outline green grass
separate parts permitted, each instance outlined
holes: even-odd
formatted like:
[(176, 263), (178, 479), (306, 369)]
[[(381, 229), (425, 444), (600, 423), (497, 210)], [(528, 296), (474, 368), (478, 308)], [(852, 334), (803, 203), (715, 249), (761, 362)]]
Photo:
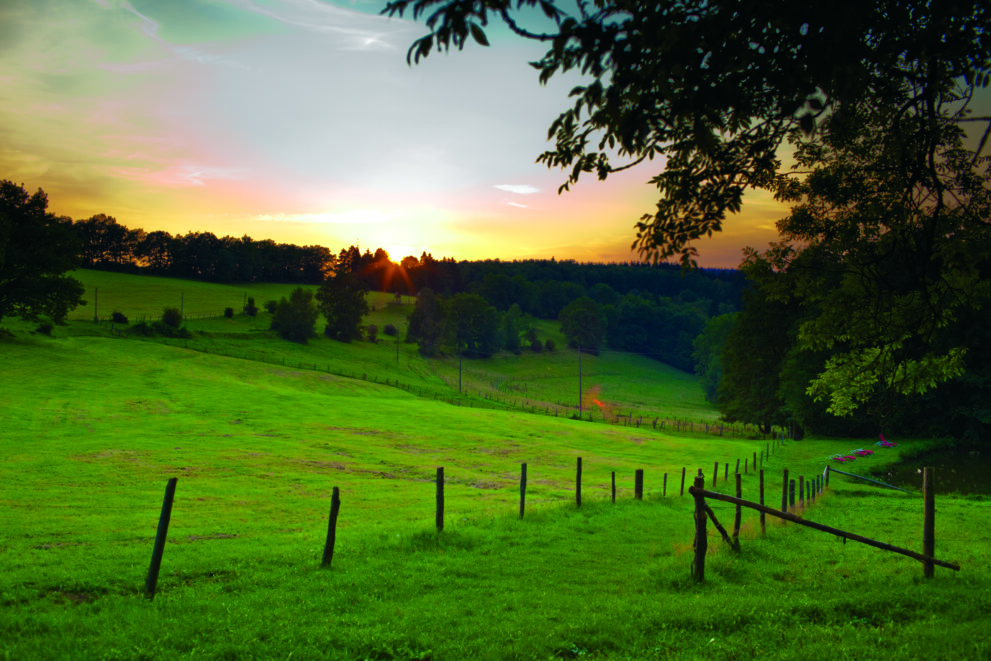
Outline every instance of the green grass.
[[(472, 364), (472, 380), (492, 391), (456, 397), (448, 384), (456, 364), (423, 361), (409, 345), (385, 343), (341, 345), (322, 338), (305, 347), (274, 339), (261, 321), (240, 318), (190, 321), (195, 337), (187, 343), (119, 339), (88, 321), (73, 322), (51, 339), (29, 333), (30, 325), (4, 322), (15, 335), (0, 339), (0, 398), (0, 652), (5, 658), (654, 659), (840, 658), (845, 659), (990, 658), (991, 646), (982, 632), (991, 607), (989, 501), (979, 497), (941, 496), (937, 504), (937, 555), (962, 564), (960, 573), (939, 568), (927, 582), (917, 561), (772, 520), (761, 538), (755, 512), (745, 511), (741, 554), (733, 554), (710, 529), (706, 584), (690, 580), (693, 504), (679, 492), (681, 469), (703, 470), (710, 485), (713, 461), (721, 462), (716, 490), (729, 491), (722, 468), (768, 447), (764, 440), (618, 426), (529, 413), (485, 398), (524, 383), (531, 399), (552, 402), (577, 389), (566, 374), (568, 354), (511, 356)], [(921, 547), (921, 498), (833, 476), (829, 492), (804, 514), (813, 520), (918, 551)], [(607, 399), (669, 416), (715, 420), (715, 413), (688, 393), (691, 380), (663, 368), (604, 354), (586, 364)], [(780, 502), (782, 468), (809, 477), (820, 473), (832, 454), (874, 442), (821, 439), (783, 443), (765, 463), (768, 503)], [(151, 603), (141, 596), (166, 481), (174, 475), (179, 483), (157, 595)], [(340, 487), (343, 500), (333, 569), (319, 569), (332, 487)], [(445, 531), (434, 531), (434, 474), (442, 465), (447, 478)], [(918, 440), (842, 468), (863, 473), (924, 442)], [(518, 519), (520, 463), (528, 463), (527, 514)], [(583, 506), (573, 505), (576, 458), (583, 458)], [(646, 472), (646, 500), (633, 501), (633, 473)], [(372, 317), (401, 321), (402, 312), (381, 302)], [(733, 507), (711, 503), (723, 525), (732, 525)], [(745, 497), (756, 498), (757, 478), (750, 470), (743, 480)], [(616, 472), (619, 501), (610, 503), (610, 478)]]

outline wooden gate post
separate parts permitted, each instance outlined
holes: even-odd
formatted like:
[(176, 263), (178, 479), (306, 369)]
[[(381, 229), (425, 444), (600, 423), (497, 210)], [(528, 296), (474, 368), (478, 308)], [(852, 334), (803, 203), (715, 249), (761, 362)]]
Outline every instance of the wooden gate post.
[[(935, 505), (935, 487), (932, 467), (923, 467), (923, 476), (924, 519), (923, 528), (923, 555), (933, 559), (935, 553), (934, 521)], [(924, 578), (930, 578), (934, 577), (934, 564), (930, 562), (924, 562)]]
[(705, 571), (705, 558), (707, 547), (707, 541), (705, 501), (701, 493), (705, 485), (703, 476), (697, 476), (694, 482), (695, 491), (694, 495), (695, 501), (695, 530), (693, 576), (697, 582), (703, 582)]

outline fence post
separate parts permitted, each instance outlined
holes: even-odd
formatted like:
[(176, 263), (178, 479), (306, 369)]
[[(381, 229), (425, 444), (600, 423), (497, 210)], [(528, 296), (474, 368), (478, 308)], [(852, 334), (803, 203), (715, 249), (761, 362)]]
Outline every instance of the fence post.
[(581, 506), (581, 502), (582, 462), (582, 458), (578, 456), (577, 460), (576, 483), (576, 506), (580, 508)]
[(683, 496), (684, 494), (685, 483), (686, 473), (686, 469), (687, 468), (683, 467), (682, 471), (680, 495)]
[(707, 539), (706, 522), (707, 516), (704, 499), (701, 493), (705, 485), (703, 476), (699, 475), (694, 482), (696, 493), (693, 494), (695, 499), (695, 529), (693, 575), (696, 581), (700, 583), (704, 581), (705, 558), (707, 547)]
[(795, 500), (796, 480), (790, 480), (788, 484), (788, 495), (789, 507), (794, 509), (795, 505)]
[[(742, 507), (740, 504), (736, 504), (733, 534), (733, 545), (736, 550), (739, 551), (739, 545), (738, 540), (742, 519)], [(742, 476), (738, 471), (736, 474), (736, 496), (738, 499), (742, 499)]]
[(521, 464), (521, 474), (520, 497), (520, 518), (524, 518), (525, 506), (525, 500), (527, 477), (527, 465), (525, 462)]
[(828, 488), (829, 484), (829, 476), (831, 467), (827, 465), (827, 466), (824, 472), (825, 473), (825, 477), (824, 482), (826, 487)]
[(444, 468), (439, 466), (436, 470), (436, 527), (438, 532), (442, 532), (444, 525)]
[(332, 491), (331, 506), (328, 523), (328, 529), (321, 567), (327, 567), (331, 566), (336, 540), (336, 526), (341, 503), (340, 499), (339, 488), (335, 486)]
[(739, 474), (741, 472), (739, 471), (740, 465), (740, 460), (738, 457), (736, 464), (735, 474)]
[(719, 464), (717, 460), (715, 463), (714, 461), (713, 482), (713, 487), (717, 486), (716, 485), (718, 474), (718, 466)]
[(724, 481), (728, 481), (728, 474), (729, 462), (724, 463)]
[(788, 512), (788, 485), (789, 481), (788, 476), (788, 470), (786, 467), (783, 471), (783, 480), (782, 497), (781, 512)]
[[(759, 471), (759, 501), (761, 505), (765, 505), (765, 490), (764, 471), (761, 467)], [(766, 516), (764, 511), (760, 511), (760, 523), (762, 535), (766, 533), (766, 524), (765, 520)]]
[(805, 505), (805, 480), (803, 475), (800, 475), (798, 479), (798, 495), (799, 505), (800, 509), (804, 509)]
[(664, 473), (663, 477), (662, 496), (662, 497), (666, 497), (667, 474), (668, 473)]
[(151, 601), (154, 597), (161, 563), (167, 538), (168, 529), (177, 481), (174, 477), (168, 480), (164, 498), (151, 561), (145, 585), (145, 596)]
[(642, 469), (636, 469), (635, 474), (635, 500), (643, 500), (643, 495), (644, 470)]
[[(929, 467), (923, 467), (923, 476), (924, 519), (923, 528), (923, 555), (932, 558), (935, 554), (934, 517), (935, 509), (935, 490), (933, 468)], [(934, 577), (934, 564), (930, 562), (924, 562), (924, 578), (930, 578)]]
[(611, 489), (612, 503), (615, 504), (616, 500), (616, 474), (614, 470), (611, 474)]

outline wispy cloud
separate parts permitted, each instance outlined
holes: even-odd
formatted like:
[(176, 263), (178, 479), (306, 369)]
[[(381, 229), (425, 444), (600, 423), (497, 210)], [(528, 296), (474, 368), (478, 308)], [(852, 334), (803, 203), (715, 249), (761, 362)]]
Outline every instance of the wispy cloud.
[(531, 195), (540, 192), (540, 189), (529, 185), (507, 184), (500, 184), (493, 187), (502, 191), (520, 195)]

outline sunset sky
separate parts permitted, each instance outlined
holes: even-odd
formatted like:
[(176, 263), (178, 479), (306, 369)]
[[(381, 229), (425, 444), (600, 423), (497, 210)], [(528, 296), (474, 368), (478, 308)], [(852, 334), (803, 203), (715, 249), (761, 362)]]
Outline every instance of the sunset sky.
[[(547, 127), (565, 106), (574, 77), (541, 87), (527, 62), (542, 54), (542, 47), (491, 30), (491, 48), (474, 47), (452, 55), (432, 55), (416, 67), (406, 65), (406, 48), (426, 30), (421, 23), (378, 16), (384, 2), (326, 2), (318, 0), (4, 0), (0, 5), (0, 178), (48, 192), (51, 211), (80, 220), (104, 212), (126, 226), (177, 233), (204, 231), (340, 249), (356, 242), (363, 248), (385, 248), (394, 260), (428, 251), (436, 257), (610, 261), (633, 259), (634, 222), (653, 207), (657, 192), (645, 183), (660, 165), (654, 162), (601, 183), (591, 178), (569, 193), (556, 194), (566, 175), (533, 162), (546, 147)], [(699, 245), (704, 266), (736, 266), (743, 246), (763, 247), (772, 239), (780, 209), (767, 198), (750, 200), (722, 236)]]

